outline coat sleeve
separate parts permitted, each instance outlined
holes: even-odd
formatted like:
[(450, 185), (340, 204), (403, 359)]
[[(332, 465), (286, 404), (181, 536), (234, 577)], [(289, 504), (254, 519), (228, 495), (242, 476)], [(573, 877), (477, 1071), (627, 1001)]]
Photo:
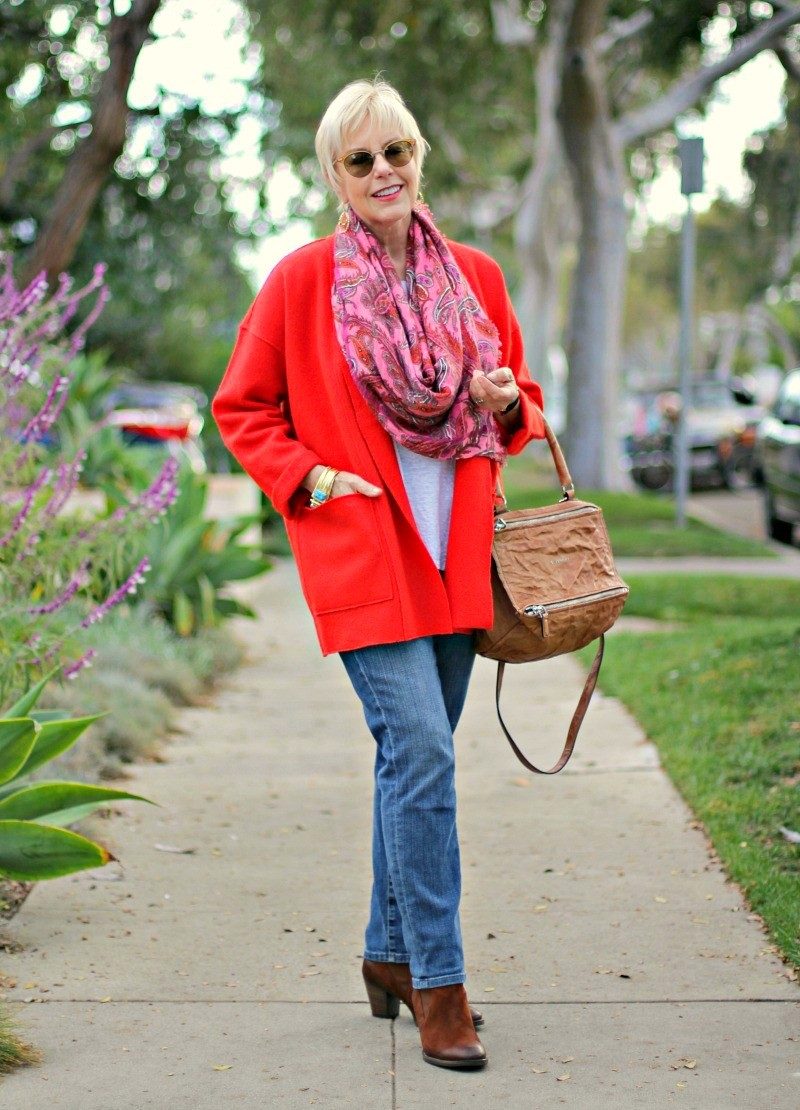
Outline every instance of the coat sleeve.
[(264, 492), (281, 515), (288, 516), (292, 513), (292, 500), (306, 474), (321, 460), (299, 442), (293, 429), (288, 402), (285, 358), (278, 345), (256, 334), (249, 325), (252, 309), (240, 326), (236, 343), (224, 376), (212, 403), (212, 412), (224, 443), (249, 475)]
[(542, 391), (538, 383), (532, 380), (524, 356), (521, 330), (501, 273), (500, 280), (502, 284), (503, 300), (498, 313), (500, 319), (494, 319), (501, 336), (503, 365), (507, 365), (513, 372), (520, 392), (520, 420), (513, 428), (507, 429), (498, 421), (502, 442), (510, 455), (519, 454), (532, 439), (545, 438), (544, 426), (540, 410), (544, 405)]

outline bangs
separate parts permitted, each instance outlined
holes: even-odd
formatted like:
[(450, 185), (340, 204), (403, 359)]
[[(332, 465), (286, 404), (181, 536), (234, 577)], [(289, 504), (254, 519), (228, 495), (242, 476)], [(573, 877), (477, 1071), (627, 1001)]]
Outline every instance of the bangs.
[(391, 138), (404, 139), (415, 139), (418, 131), (413, 118), (408, 110), (375, 98), (373, 101), (366, 100), (363, 104), (354, 105), (352, 110), (341, 118), (337, 147), (343, 152), (349, 138), (362, 128), (365, 123), (370, 123), (382, 132), (391, 133)]

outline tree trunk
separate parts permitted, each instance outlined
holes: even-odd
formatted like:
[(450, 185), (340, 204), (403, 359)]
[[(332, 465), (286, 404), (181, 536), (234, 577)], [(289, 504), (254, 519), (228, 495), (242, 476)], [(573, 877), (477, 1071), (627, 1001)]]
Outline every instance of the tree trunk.
[(548, 352), (558, 333), (558, 307), (560, 264), (565, 243), (571, 239), (572, 203), (565, 180), (566, 169), (556, 115), (560, 85), (560, 73), (564, 42), (574, 0), (552, 0), (548, 14), (548, 38), (538, 51), (536, 66), (536, 145), (531, 169), (523, 185), (522, 200), (515, 221), (514, 234), (516, 253), (523, 273), (517, 305), (528, 365), (542, 386), (546, 401), (553, 384)]
[(607, 8), (606, 0), (578, 0), (566, 43), (558, 117), (573, 184), (580, 225), (578, 262), (573, 278), (567, 345), (569, 369), (566, 443), (572, 476), (578, 485), (591, 488), (618, 488), (622, 483), (617, 412), (621, 324), (627, 255), (626, 248), (627, 216), (624, 197), (626, 177), (621, 145), (615, 133), (605, 90), (605, 75), (594, 45)]
[(102, 76), (93, 106), (90, 133), (73, 151), (54, 197), (49, 217), (34, 245), (25, 268), (28, 279), (45, 270), (50, 282), (69, 267), (100, 192), (125, 143), (128, 115), (127, 96), (136, 61), (149, 33), (149, 27), (162, 0), (135, 0), (126, 15), (112, 19), (108, 30), (109, 65)]

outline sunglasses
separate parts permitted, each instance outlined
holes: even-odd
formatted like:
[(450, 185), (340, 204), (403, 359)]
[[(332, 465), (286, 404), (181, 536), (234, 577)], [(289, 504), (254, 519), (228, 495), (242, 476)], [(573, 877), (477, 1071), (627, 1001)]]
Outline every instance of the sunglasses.
[(372, 152), (365, 150), (356, 150), (334, 161), (334, 166), (341, 162), (348, 174), (359, 179), (368, 176), (373, 168), (376, 156), (379, 152), (392, 167), (399, 168), (407, 165), (412, 160), (415, 144), (414, 140), (399, 140), (389, 144), (380, 151)]

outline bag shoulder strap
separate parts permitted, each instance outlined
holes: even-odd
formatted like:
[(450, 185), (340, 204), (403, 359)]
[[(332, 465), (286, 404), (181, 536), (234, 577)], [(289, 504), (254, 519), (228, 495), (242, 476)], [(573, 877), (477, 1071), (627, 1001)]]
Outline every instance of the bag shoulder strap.
[(579, 731), (596, 685), (604, 653), (604, 635), (601, 635), (595, 657), (587, 677), (575, 711), (571, 720), (562, 753), (553, 767), (548, 770), (540, 769), (529, 761), (513, 739), (504, 722), (500, 707), (500, 697), (505, 667), (505, 662), (498, 662), (496, 685), (496, 706), (499, 723), (516, 756), (525, 767), (538, 774), (555, 774), (564, 767), (572, 755)]

